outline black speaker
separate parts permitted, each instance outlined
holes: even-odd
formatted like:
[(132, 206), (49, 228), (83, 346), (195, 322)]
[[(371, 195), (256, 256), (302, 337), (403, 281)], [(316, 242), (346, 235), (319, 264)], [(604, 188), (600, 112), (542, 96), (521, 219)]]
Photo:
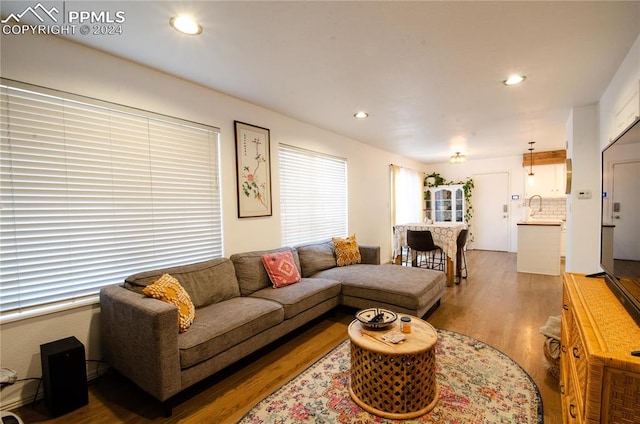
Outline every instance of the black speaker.
[(45, 403), (54, 417), (67, 413), (88, 404), (88, 392), (84, 345), (74, 337), (67, 338), (44, 344), (40, 346), (43, 380)]

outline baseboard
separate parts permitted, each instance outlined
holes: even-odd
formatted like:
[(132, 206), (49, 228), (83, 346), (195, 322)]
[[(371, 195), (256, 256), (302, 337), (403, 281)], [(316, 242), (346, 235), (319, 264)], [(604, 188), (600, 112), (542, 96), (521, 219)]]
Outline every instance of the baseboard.
[[(10, 411), (41, 400), (44, 398), (44, 392), (41, 384), (35, 380), (28, 380), (30, 381), (22, 382), (18, 381), (11, 386), (5, 386), (4, 391), (9, 391), (14, 385), (21, 384), (24, 386), (16, 389), (16, 394), (20, 394), (14, 399), (8, 399), (4, 392), (1, 399), (2, 403), (0, 406), (0, 410), (5, 411)], [(109, 366), (101, 363), (101, 366), (91, 366), (91, 369), (87, 369), (87, 377), (88, 383), (103, 375), (110, 370)], [(25, 385), (32, 387), (34, 388), (28, 394), (24, 393)], [(38, 386), (40, 386), (37, 397), (34, 399)]]

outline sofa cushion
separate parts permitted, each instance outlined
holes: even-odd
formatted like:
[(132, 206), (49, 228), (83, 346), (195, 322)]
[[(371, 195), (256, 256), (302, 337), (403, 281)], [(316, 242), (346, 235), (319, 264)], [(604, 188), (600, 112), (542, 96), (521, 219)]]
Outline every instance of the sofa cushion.
[(254, 292), (251, 296), (275, 301), (279, 303), (284, 307), (285, 319), (289, 319), (327, 300), (340, 295), (341, 287), (340, 282), (334, 280), (319, 278), (303, 278), (300, 283), (292, 285), (275, 290), (268, 288)]
[(160, 278), (144, 288), (142, 294), (171, 304), (178, 308), (178, 320), (179, 332), (186, 332), (191, 325), (195, 316), (195, 308), (188, 294), (185, 290), (175, 278), (168, 274), (163, 274)]
[(356, 240), (355, 233), (346, 238), (333, 238), (334, 247), (337, 266), (344, 266), (361, 263), (362, 262), (360, 251)]
[(332, 268), (337, 266), (337, 264), (334, 252), (334, 245), (332, 240), (326, 240), (324, 241), (296, 246), (300, 262), (302, 273), (302, 277), (310, 277), (320, 271)]
[(284, 252), (271, 253), (262, 256), (261, 259), (274, 288), (279, 288), (299, 282), (301, 278), (300, 273), (296, 265), (291, 251), (286, 251)]
[(243, 296), (247, 296), (256, 291), (270, 286), (271, 282), (262, 262), (262, 256), (268, 254), (289, 251), (292, 253), (297, 268), (300, 269), (300, 264), (296, 250), (289, 247), (283, 247), (283, 248), (234, 254), (229, 257), (233, 263), (240, 291)]
[(150, 284), (164, 274), (170, 274), (179, 281), (189, 295), (194, 305), (198, 308), (239, 296), (240, 292), (232, 262), (226, 258), (218, 258), (207, 261), (193, 264), (143, 272), (127, 277), (125, 281), (125, 287), (136, 292), (142, 293), (142, 288)]
[(382, 302), (397, 305), (410, 310), (418, 310), (432, 299), (437, 292), (446, 285), (446, 275), (442, 272), (433, 270), (392, 265), (376, 265), (358, 264), (345, 267), (337, 267), (316, 273), (316, 278), (327, 278), (342, 281), (342, 295), (367, 299), (373, 302)]
[(284, 311), (281, 305), (275, 302), (257, 298), (247, 297), (236, 297), (223, 302), (215, 303), (197, 310), (198, 316), (187, 333), (181, 333), (178, 338), (178, 346), (180, 354), (180, 365), (182, 369), (188, 368), (212, 357), (282, 322), (284, 318)]

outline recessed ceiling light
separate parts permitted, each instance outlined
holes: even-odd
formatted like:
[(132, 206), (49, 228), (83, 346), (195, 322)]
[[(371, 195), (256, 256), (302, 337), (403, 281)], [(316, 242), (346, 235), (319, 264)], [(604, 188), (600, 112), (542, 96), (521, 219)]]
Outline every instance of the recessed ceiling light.
[(366, 118), (370, 115), (367, 112), (361, 111), (354, 114), (354, 116), (355, 118), (362, 119)]
[(514, 85), (518, 84), (522, 82), (526, 79), (526, 76), (522, 75), (513, 75), (508, 78), (508, 79), (503, 81), (504, 84), (508, 86)]
[(172, 17), (170, 20), (170, 25), (176, 30), (182, 33), (189, 35), (197, 35), (201, 33), (203, 29), (201, 25), (192, 18), (185, 15), (181, 15), (176, 17)]

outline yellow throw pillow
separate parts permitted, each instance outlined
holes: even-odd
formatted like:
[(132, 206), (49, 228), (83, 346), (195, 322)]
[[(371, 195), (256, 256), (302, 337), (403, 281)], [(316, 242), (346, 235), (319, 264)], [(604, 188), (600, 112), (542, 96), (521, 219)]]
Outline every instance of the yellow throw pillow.
[(336, 260), (338, 266), (343, 266), (361, 263), (361, 255), (356, 240), (355, 233), (346, 238), (333, 238)]
[(180, 284), (177, 279), (168, 274), (163, 274), (160, 278), (142, 290), (145, 295), (175, 305), (179, 311), (179, 317), (178, 321), (180, 333), (187, 331), (191, 325), (195, 317), (195, 308), (188, 294)]

